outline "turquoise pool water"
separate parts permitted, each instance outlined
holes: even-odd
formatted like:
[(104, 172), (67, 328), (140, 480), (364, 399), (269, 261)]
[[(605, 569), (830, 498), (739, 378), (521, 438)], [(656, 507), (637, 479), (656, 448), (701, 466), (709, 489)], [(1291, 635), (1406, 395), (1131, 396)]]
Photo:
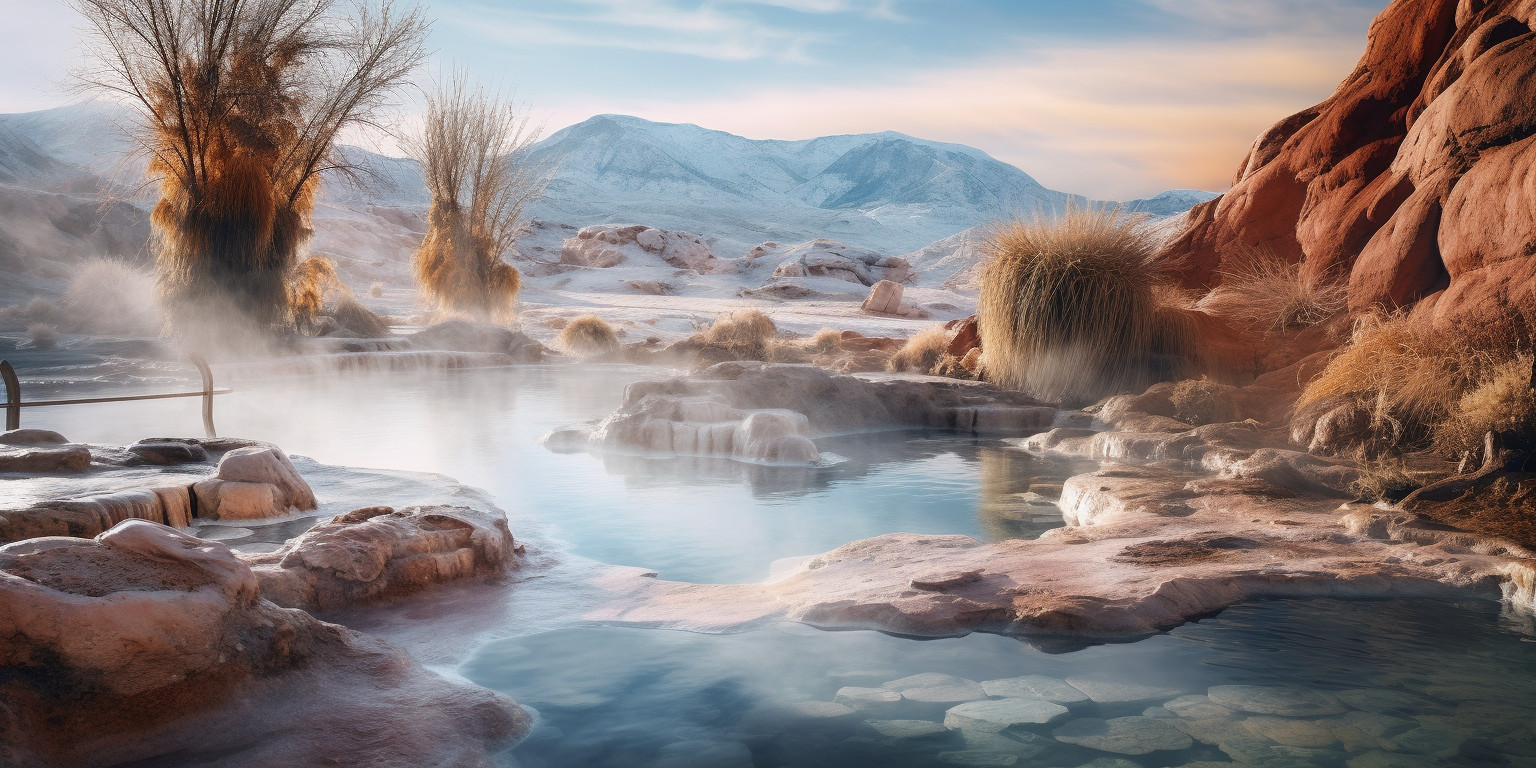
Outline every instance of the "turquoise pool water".
[[(526, 581), (410, 601), (358, 619), (360, 628), (401, 643), (444, 671), (505, 692), (539, 712), (538, 727), (526, 742), (501, 757), (505, 765), (705, 767), (1002, 765), (1113, 768), (1159, 768), (1210, 763), (1361, 768), (1536, 765), (1536, 651), (1526, 621), (1489, 602), (1286, 600), (1246, 605), (1159, 636), (1117, 645), (1036, 644), (990, 635), (922, 641), (865, 632), (828, 633), (788, 624), (725, 637), (586, 625), (562, 602), (559, 584), (588, 561), (644, 567), (671, 579), (709, 583), (765, 579), (774, 563), (887, 532), (956, 533), (985, 538), (1028, 537), (1061, 523), (1042, 495), (1085, 465), (1033, 458), (983, 437), (901, 431), (818, 440), (820, 448), (847, 460), (821, 469), (763, 468), (726, 461), (553, 454), (536, 441), (550, 428), (606, 415), (619, 404), (626, 383), (672, 372), (632, 368), (539, 367), (275, 378), (224, 375), (238, 390), (217, 403), (220, 433), (268, 440), (325, 463), (441, 473), (486, 490), (509, 512), (514, 532), (566, 563)], [(201, 434), (196, 400), (29, 410), (25, 425), (57, 429), (76, 440), (122, 444), (152, 435)], [(162, 388), (180, 374), (174, 369), (60, 367), (23, 369), (41, 395)], [(1061, 712), (1034, 707), (1019, 721), (1017, 678), (1058, 691)]]

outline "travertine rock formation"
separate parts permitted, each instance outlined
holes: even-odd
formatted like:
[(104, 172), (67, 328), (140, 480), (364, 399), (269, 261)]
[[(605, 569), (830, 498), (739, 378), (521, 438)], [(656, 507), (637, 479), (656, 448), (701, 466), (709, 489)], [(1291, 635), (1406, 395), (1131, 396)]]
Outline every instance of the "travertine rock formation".
[(516, 547), (504, 516), (495, 510), (461, 506), (430, 506), (395, 510), (386, 506), (358, 509), (321, 522), (274, 553), (248, 556), (265, 596), (280, 605), (311, 610), (332, 610), (413, 593), (434, 585), (479, 576), (502, 574), (515, 565)]
[(1358, 66), (1327, 101), (1281, 121), (1258, 138), (1239, 169), (1230, 193), (1193, 209), (1188, 229), (1169, 243), (1161, 255), (1191, 287), (1217, 284), (1222, 260), (1241, 257), (1244, 246), (1259, 246), (1303, 263), (1303, 272), (1347, 281), (1351, 310), (1414, 305), (1415, 316), (1437, 328), (1483, 322), (1498, 312), (1527, 310), (1536, 300), (1536, 32), (1536, 3), (1531, 0), (1395, 0), (1373, 23), (1368, 47)]
[(528, 732), (531, 719), (503, 695), (438, 678), (383, 643), (262, 600), (257, 575), (226, 548), (146, 521), (129, 521), (94, 539), (40, 538), (0, 547), (0, 668), (0, 764), (25, 768), (214, 759), (222, 766), (350, 764), (392, 766), (441, 765), (490, 766), (490, 753)]

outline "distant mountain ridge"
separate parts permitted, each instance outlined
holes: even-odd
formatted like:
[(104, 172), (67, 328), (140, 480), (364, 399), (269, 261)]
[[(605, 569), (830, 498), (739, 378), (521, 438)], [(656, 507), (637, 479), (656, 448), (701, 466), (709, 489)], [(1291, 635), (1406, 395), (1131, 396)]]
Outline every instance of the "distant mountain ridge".
[[(925, 140), (895, 132), (829, 136), (798, 141), (756, 140), (688, 124), (659, 123), (624, 115), (599, 115), (551, 134), (532, 149), (532, 157), (557, 169), (545, 197), (529, 210), (535, 218), (579, 227), (607, 223), (638, 223), (713, 237), (720, 256), (734, 257), (767, 240), (786, 244), (826, 237), (893, 255), (916, 251), (953, 235), (996, 220), (1049, 214), (1093, 200), (1046, 188), (1023, 171), (970, 146)], [(122, 127), (131, 121), (131, 112), (99, 101), (24, 114), (0, 115), (0, 183), (49, 192), (142, 185), (143, 158), (130, 156), (131, 143)], [(328, 250), (326, 223), (343, 222), (352, 234), (360, 237), (372, 227), (388, 258), (394, 258), (411, 231), (400, 223), (418, 214), (429, 203), (417, 162), (344, 146), (340, 152), (372, 181), (364, 187), (333, 177), (322, 186), (322, 210), (317, 213), (317, 249)], [(1203, 191), (1175, 190), (1127, 204), (1128, 209), (1158, 216), (1175, 215), (1215, 195)], [(405, 215), (375, 215), (380, 207), (404, 210)], [(377, 254), (357, 253), (349, 257), (376, 260)], [(354, 236), (351, 247), (368, 247)]]

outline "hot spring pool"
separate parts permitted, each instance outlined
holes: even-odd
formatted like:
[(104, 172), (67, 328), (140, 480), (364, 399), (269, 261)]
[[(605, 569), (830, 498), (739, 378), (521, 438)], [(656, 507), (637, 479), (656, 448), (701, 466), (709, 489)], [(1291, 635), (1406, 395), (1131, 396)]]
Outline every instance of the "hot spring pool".
[[(1041, 648), (991, 634), (922, 642), (871, 632), (827, 633), (792, 624), (720, 636), (586, 625), (559, 598), (560, 566), (530, 582), (502, 585), (493, 611), (472, 592), (404, 604), (358, 623), (421, 654), (437, 634), (456, 633), (452, 650), (423, 654), (440, 670), (507, 693), (541, 714), (537, 730), (503, 759), (519, 766), (842, 766), (1011, 765), (1156, 768), (1214, 761), (1256, 766), (1321, 766), (1536, 765), (1536, 652), (1522, 619), (1504, 615), (1497, 603), (1282, 601), (1246, 605), (1137, 643), (1085, 647), (1057, 644)], [(219, 433), (268, 440), (324, 463), (440, 473), (485, 490), (508, 512), (514, 533), (569, 564), (590, 561), (650, 569), (671, 580), (725, 583), (766, 579), (775, 561), (826, 551), (853, 540), (896, 531), (1004, 538), (1035, 536), (1061, 521), (1040, 495), (1091, 465), (1035, 458), (985, 437), (899, 432), (821, 439), (817, 446), (847, 460), (819, 469), (757, 467), (727, 461), (554, 454), (535, 441), (550, 428), (611, 413), (629, 381), (672, 375), (666, 370), (566, 366), (317, 376), (281, 381), (219, 374), (238, 391), (217, 401)], [(202, 433), (195, 399), (30, 410), (23, 426), (51, 428), (83, 442), (124, 443), (156, 435)], [(24, 370), (30, 397), (168, 387), (165, 380), (87, 366)], [(1060, 699), (1060, 712), (1008, 701), (1020, 678)], [(485, 613), (471, 632), (436, 625), (433, 612)], [(972, 700), (995, 702), (971, 706), (944, 728), (945, 711)]]

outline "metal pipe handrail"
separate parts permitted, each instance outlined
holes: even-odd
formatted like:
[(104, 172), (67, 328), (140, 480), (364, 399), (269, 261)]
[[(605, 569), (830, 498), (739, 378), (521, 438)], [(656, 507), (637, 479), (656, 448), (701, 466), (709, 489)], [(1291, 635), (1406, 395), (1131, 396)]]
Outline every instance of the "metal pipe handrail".
[(156, 394), (50, 400), (22, 402), (19, 378), (9, 361), (0, 360), (0, 380), (4, 383), (6, 391), (6, 431), (20, 429), (20, 409), (32, 407), (139, 401), (191, 397), (203, 397), (202, 413), (206, 435), (210, 438), (217, 437), (213, 419), (213, 396), (232, 393), (232, 389), (215, 389), (211, 371), (205, 359), (194, 352), (190, 357), (192, 363), (198, 368), (203, 386), (201, 391)]

